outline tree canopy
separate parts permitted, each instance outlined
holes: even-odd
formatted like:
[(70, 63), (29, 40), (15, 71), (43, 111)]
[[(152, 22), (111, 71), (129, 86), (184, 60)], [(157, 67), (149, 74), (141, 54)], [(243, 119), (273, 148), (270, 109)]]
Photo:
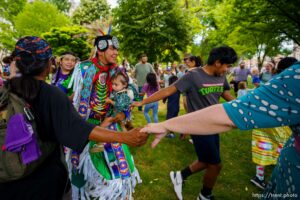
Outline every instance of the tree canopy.
[(56, 5), (59, 10), (66, 13), (69, 11), (71, 6), (71, 2), (68, 0), (45, 0), (43, 1), (51, 3), (55, 5)]
[(13, 27), (14, 23), (14, 19), (17, 14), (22, 10), (26, 3), (26, 0), (20, 0), (10, 1), (0, 0), (0, 47), (3, 49), (7, 50), (11, 50), (14, 46), (15, 44), (16, 32)]
[(59, 55), (64, 52), (69, 51), (74, 52), (77, 56), (83, 60), (88, 59), (91, 48), (90, 44), (88, 44), (87, 39), (87, 30), (84, 28), (80, 26), (72, 26), (70, 27), (66, 27), (52, 28), (50, 31), (43, 34), (42, 37), (49, 42), (53, 50), (54, 55)]
[(259, 65), (261, 66), (266, 56), (273, 56), (279, 53), (287, 52), (283, 44), (288, 40), (292, 40), (299, 45), (299, 29), (300, 25), (299, 10), (300, 3), (296, 4), (297, 0), (290, 0), (286, 1), (282, 0), (275, 1), (271, 0), (252, 0), (248, 1), (234, 0), (214, 1), (216, 0), (189, 0), (190, 3), (198, 1), (198, 5), (190, 9), (200, 20), (202, 27), (200, 34), (201, 38), (199, 52), (202, 54), (207, 55), (207, 51), (214, 46), (223, 44), (232, 46), (242, 57), (251, 57), (255, 55), (258, 57)]
[(251, 0), (247, 1), (237, 0), (141, 0), (118, 0), (119, 6), (111, 10), (106, 0), (81, 0), (79, 5), (73, 13), (72, 17), (67, 16), (72, 1), (66, 0), (35, 0), (31, 1), (21, 0), (8, 1), (0, 0), (0, 48), (6, 50), (12, 50), (17, 38), (26, 35), (34, 35), (41, 36), (45, 32), (49, 33), (51, 28), (57, 27), (61, 31), (59, 27), (72, 26), (71, 22), (78, 24), (90, 24), (99, 19), (113, 15), (113, 34), (117, 35), (120, 41), (120, 55), (129, 58), (131, 62), (136, 61), (137, 56), (142, 53), (147, 53), (150, 62), (171, 62), (178, 59), (182, 54), (187, 51), (200, 56), (205, 60), (211, 48), (221, 45), (228, 45), (234, 48), (240, 56), (248, 58), (257, 57), (260, 66), (267, 56), (273, 56), (280, 53), (287, 55), (292, 50), (286, 48), (286, 43), (292, 41), (300, 46), (300, 0)]
[(89, 24), (96, 20), (101, 18), (102, 17), (106, 17), (109, 13), (109, 5), (108, 5), (106, 0), (81, 0), (80, 3), (80, 4), (76, 10), (74, 12), (72, 18), (74, 23), (77, 24)]
[(48, 31), (53, 27), (59, 27), (69, 25), (70, 21), (67, 16), (66, 16), (57, 9), (57, 7), (50, 3), (39, 1), (35, 1), (32, 3), (27, 3), (24, 8), (16, 17), (14, 21), (16, 30), (20, 36), (28, 35), (32, 35), (41, 36), (41, 34)]
[(161, 61), (170, 61), (179, 60), (178, 51), (183, 51), (190, 42), (192, 37), (189, 31), (190, 26), (188, 20), (188, 16), (179, 6), (178, 1), (170, 0), (160, 1), (162, 0), (151, 0), (153, 1), (143, 0), (138, 1), (132, 0), (119, 0), (119, 7), (115, 10), (114, 15), (121, 44), (121, 48), (124, 53), (124, 56), (134, 55), (135, 57), (142, 53), (147, 53), (150, 61), (154, 62), (160, 58)]

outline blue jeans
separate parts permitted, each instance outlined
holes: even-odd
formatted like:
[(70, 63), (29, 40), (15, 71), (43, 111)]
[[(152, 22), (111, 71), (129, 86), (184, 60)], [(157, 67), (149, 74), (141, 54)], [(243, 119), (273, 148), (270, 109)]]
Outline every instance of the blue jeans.
[(152, 103), (146, 104), (144, 108), (144, 115), (147, 121), (147, 123), (151, 123), (151, 119), (148, 113), (151, 108), (152, 110), (152, 112), (154, 123), (158, 123), (158, 102), (154, 102)]
[[(143, 86), (138, 86), (138, 92), (141, 93), (142, 91)], [(142, 111), (142, 106), (138, 107), (138, 110), (141, 111)], [(140, 96), (140, 101), (142, 101), (143, 100), (143, 96)]]

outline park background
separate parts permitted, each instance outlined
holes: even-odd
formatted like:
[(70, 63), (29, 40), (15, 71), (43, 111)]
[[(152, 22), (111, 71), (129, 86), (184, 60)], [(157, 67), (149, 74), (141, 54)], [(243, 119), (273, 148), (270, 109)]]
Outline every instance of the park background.
[[(142, 147), (135, 148), (131, 148), (135, 162), (143, 181), (141, 185), (137, 185), (134, 195), (135, 199), (140, 200), (150, 200), (154, 199), (165, 200), (177, 200), (169, 174), (169, 172), (183, 169), (192, 162), (197, 159), (193, 145), (188, 140), (190, 137), (181, 140), (178, 133), (174, 139), (164, 138), (155, 149), (150, 148), (154, 136), (150, 136), (147, 144)], [(262, 191), (249, 182), (255, 174), (256, 165), (252, 162), (251, 143), (251, 131), (242, 131), (235, 129), (220, 135), (220, 150), (223, 167), (213, 191), (216, 199), (229, 200), (238, 200), (259, 199), (258, 196), (261, 195)], [(203, 171), (189, 177), (183, 188), (183, 195), (184, 199), (189, 200), (196, 199), (202, 187)], [(135, 108), (133, 111), (133, 125), (136, 127), (141, 127), (147, 124), (142, 112)], [(159, 103), (159, 121), (164, 121), (166, 118), (166, 105), (161, 100)], [(266, 169), (266, 179), (268, 179), (274, 166), (268, 166)], [(180, 115), (185, 113), (181, 101)], [(220, 102), (225, 102), (222, 98)], [(251, 84), (249, 87), (252, 88)]]
[[(96, 33), (86, 27), (99, 28), (99, 20), (109, 20), (109, 16), (113, 17), (113, 34), (119, 38), (120, 47), (118, 60), (119, 64), (125, 57), (134, 66), (140, 53), (147, 53), (150, 63), (158, 62), (166, 66), (174, 61), (180, 63), (184, 53), (188, 52), (201, 57), (205, 61), (211, 48), (222, 45), (229, 45), (236, 50), (240, 58), (251, 60), (249, 67), (256, 65), (260, 68), (264, 62), (275, 56), (284, 56), (291, 55), (299, 59), (300, 31), (300, 0), (144, 0), (119, 0), (111, 6), (106, 0), (0, 0), (0, 60), (11, 53), (18, 38), (27, 35), (35, 35), (46, 39), (51, 45), (56, 56), (65, 51), (73, 51), (83, 60), (88, 59), (92, 45), (92, 39)], [(174, 139), (164, 139), (156, 149), (151, 149), (150, 144), (153, 138), (152, 136), (144, 147), (131, 149), (135, 158), (136, 165), (144, 182), (137, 186), (134, 196), (136, 200), (169, 199), (176, 199), (169, 176), (170, 170), (180, 170), (196, 159), (193, 147), (187, 140), (179, 140), (178, 133)], [(255, 167), (251, 159), (251, 131), (244, 131), (234, 130), (221, 135), (221, 157), (224, 165), (214, 190), (217, 199), (253, 199), (262, 192), (249, 183), (255, 173)], [(203, 173), (199, 173), (190, 177), (184, 187), (183, 193), (184, 199), (196, 199), (202, 186), (201, 182)], [(136, 127), (143, 127), (146, 123), (143, 113), (133, 109), (133, 122)], [(159, 114), (159, 120), (164, 121), (166, 114), (166, 106), (160, 101)], [(269, 177), (272, 167), (268, 167), (266, 177)], [(179, 114), (184, 114), (182, 107)]]
[(99, 28), (99, 24), (95, 23), (96, 20), (114, 17), (112, 22), (113, 28), (112, 33), (117, 36), (120, 42), (119, 63), (126, 57), (133, 66), (137, 61), (137, 57), (142, 53), (147, 53), (150, 63), (158, 62), (165, 66), (175, 61), (180, 62), (185, 52), (200, 56), (205, 61), (211, 48), (221, 45), (229, 45), (236, 50), (240, 58), (252, 60), (249, 65), (256, 65), (260, 68), (264, 61), (268, 60), (275, 56), (281, 56), (292, 55), (299, 59), (300, 55), (299, 47), (300, 41), (300, 0), (165, 0), (63, 0), (0, 0), (0, 61), (6, 55), (10, 54), (17, 39), (26, 35), (35, 35), (45, 38), (51, 45), (56, 56), (65, 51), (74, 51), (83, 61), (89, 57), (95, 33), (85, 27)]

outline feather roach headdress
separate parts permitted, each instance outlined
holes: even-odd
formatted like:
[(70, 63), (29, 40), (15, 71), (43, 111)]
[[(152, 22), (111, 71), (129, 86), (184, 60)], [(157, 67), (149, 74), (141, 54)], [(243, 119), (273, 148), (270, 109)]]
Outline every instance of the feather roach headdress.
[(91, 34), (96, 37), (93, 45), (100, 51), (105, 51), (111, 44), (114, 48), (118, 49), (119, 47), (119, 43), (116, 37), (111, 35), (112, 27), (112, 19), (111, 17), (108, 19), (102, 18), (102, 19), (94, 21), (94, 22), (86, 26), (90, 31)]

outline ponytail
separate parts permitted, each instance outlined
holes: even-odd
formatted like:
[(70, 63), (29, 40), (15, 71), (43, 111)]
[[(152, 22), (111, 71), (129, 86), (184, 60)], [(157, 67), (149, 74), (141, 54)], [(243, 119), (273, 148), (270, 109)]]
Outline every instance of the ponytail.
[(37, 96), (40, 89), (40, 81), (35, 78), (35, 76), (40, 75), (45, 69), (45, 68), (49, 66), (49, 59), (46, 59), (46, 60), (35, 62), (35, 69), (29, 73), (26, 73), (26, 72), (22, 70), (27, 68), (23, 66), (25, 64), (18, 60), (16, 61), (16, 65), (17, 67), (20, 71), (22, 75), (20, 77), (16, 77), (12, 78), (9, 82), (9, 85), (10, 91), (23, 98), (28, 102), (32, 102)]

